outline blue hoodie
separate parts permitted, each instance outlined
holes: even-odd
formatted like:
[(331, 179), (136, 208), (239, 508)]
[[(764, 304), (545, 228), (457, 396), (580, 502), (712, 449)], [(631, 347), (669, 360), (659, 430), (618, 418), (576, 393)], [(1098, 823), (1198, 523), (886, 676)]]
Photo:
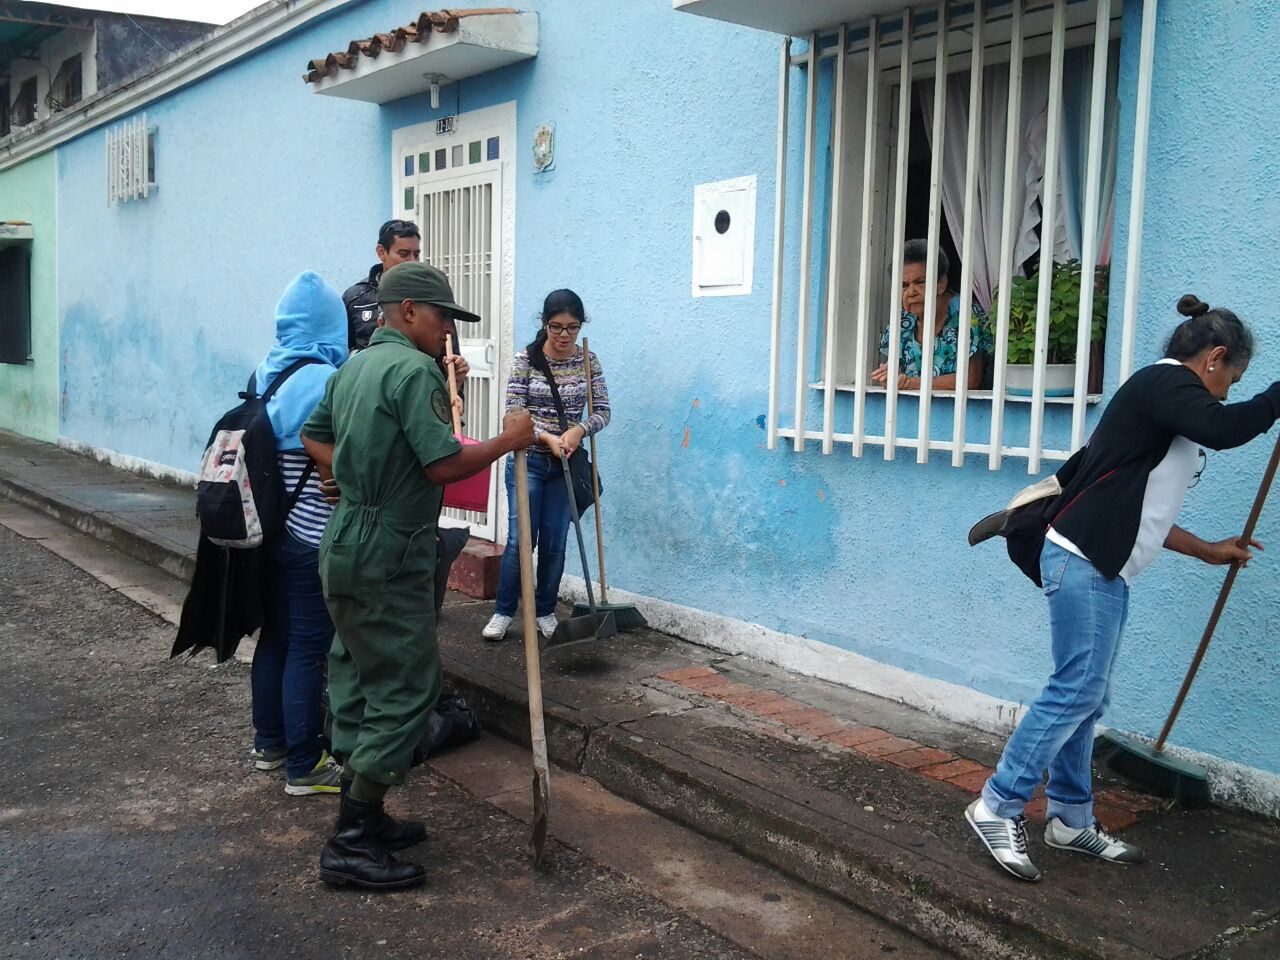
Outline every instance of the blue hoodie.
[(346, 311), (340, 295), (315, 272), (305, 271), (290, 283), (276, 306), (276, 342), (256, 371), (256, 389), (263, 393), (279, 373), (302, 357), (316, 358), (320, 363), (305, 365), (293, 373), (268, 403), (267, 412), (275, 432), (279, 451), (301, 449), (300, 429), (323, 397), (328, 379), (348, 357)]

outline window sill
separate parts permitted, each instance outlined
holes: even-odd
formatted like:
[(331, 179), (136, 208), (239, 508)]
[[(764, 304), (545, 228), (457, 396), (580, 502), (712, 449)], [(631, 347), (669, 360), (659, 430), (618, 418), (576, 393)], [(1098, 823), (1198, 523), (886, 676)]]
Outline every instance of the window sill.
[[(965, 395), (971, 400), (993, 400), (995, 395), (994, 391), (987, 389), (969, 389)], [(1074, 396), (1048, 396), (1044, 398), (1046, 404), (1071, 406), (1074, 402)], [(856, 391), (856, 384), (844, 381), (838, 381), (833, 385), (837, 393), (852, 393)], [(1006, 394), (1005, 402), (1030, 404), (1034, 398), (1029, 396)], [(957, 395), (954, 389), (937, 389), (931, 392), (934, 398), (953, 398)], [(869, 395), (885, 395), (889, 392), (886, 387), (868, 385), (865, 392)], [(1093, 406), (1103, 401), (1103, 394), (1086, 394), (1086, 403)], [(920, 389), (898, 389), (897, 396), (920, 396)], [(826, 390), (826, 383), (820, 380), (809, 384), (810, 388), (816, 390)]]

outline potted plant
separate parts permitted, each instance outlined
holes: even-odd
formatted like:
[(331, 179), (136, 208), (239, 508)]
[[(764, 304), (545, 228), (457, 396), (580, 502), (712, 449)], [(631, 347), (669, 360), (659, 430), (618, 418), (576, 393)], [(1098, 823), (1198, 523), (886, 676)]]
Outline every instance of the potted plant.
[[(1075, 259), (1054, 264), (1050, 294), (1050, 313), (1045, 388), (1045, 396), (1070, 396), (1074, 393), (1078, 324), (1082, 271), (1080, 260)], [(1006, 378), (1006, 390), (1012, 396), (1032, 396), (1039, 276), (1034, 272), (1030, 277), (1015, 277), (1012, 281)], [(1108, 303), (1109, 268), (1103, 265), (1096, 268), (1090, 340), (1091, 363), (1098, 356), (1105, 331)], [(992, 305), (992, 317), (998, 316), (998, 293)]]

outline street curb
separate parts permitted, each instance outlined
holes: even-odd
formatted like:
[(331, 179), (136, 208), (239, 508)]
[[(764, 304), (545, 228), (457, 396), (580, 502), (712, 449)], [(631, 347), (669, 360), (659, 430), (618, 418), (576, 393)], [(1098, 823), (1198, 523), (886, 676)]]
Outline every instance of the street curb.
[[(1139, 960), (1149, 954), (1123, 948), (1100, 954), (1067, 937), (1034, 927), (975, 889), (971, 898), (940, 886), (902, 861), (901, 851), (863, 836), (846, 840), (839, 824), (820, 813), (770, 793), (653, 741), (632, 735), (624, 728), (561, 704), (546, 703), (545, 718), (549, 757), (554, 763), (592, 778), (612, 793), (642, 805), (946, 949), (967, 960)], [(194, 555), (112, 513), (94, 511), (71, 500), (31, 488), (0, 473), (0, 493), (108, 544), (130, 556), (188, 582), (194, 570)], [(529, 744), (527, 691), (506, 679), (454, 659), (445, 652), (442, 657), (445, 677), (475, 710), (486, 730), (523, 745)]]
[[(969, 960), (1107, 960), (1148, 958), (1150, 954), (1121, 948), (1104, 954), (1093, 951), (1078, 942), (1032, 926), (980, 890), (962, 897), (902, 861), (902, 850), (860, 835), (854, 843), (841, 835), (846, 826), (818, 812), (775, 795), (652, 740), (632, 735), (623, 726), (601, 722), (566, 706), (544, 702), (549, 757), (556, 764), (589, 777), (614, 794), (645, 807), (931, 942)], [(486, 730), (525, 746), (530, 742), (526, 690), (443, 655), (445, 676), (477, 712)]]
[(154, 566), (184, 581), (190, 581), (195, 571), (195, 555), (184, 551), (176, 544), (130, 522), (117, 514), (92, 510), (81, 504), (53, 493), (33, 488), (0, 472), (0, 494), (18, 503), (36, 510), (62, 523), (109, 545), (135, 560)]

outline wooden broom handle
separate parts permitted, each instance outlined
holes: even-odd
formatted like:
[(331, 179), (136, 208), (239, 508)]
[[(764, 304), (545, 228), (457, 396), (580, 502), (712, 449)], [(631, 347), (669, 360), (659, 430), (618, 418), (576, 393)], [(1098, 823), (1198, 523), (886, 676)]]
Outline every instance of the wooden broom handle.
[[(453, 428), (455, 435), (461, 436), (461, 421), (458, 409), (458, 392), (455, 369), (453, 363), (445, 363), (450, 399), (450, 407), (452, 415)], [(454, 355), (452, 335), (446, 334), (446, 359), (452, 359)]]
[[(607, 592), (601, 515), (600, 508), (600, 497), (596, 441), (594, 433), (590, 437), (591, 463), (594, 500), (594, 510), (598, 552), (598, 563), (601, 604), (607, 604)], [(586, 403), (589, 421), (594, 416), (593, 397), (593, 382), (588, 339), (584, 336), (583, 343), (584, 370), (586, 379)]]
[[(521, 605), (532, 755), (534, 771), (534, 806), (535, 822), (538, 814), (538, 793), (542, 793), (544, 801), (549, 797), (549, 768), (542, 696), (539, 638), (536, 621), (532, 534), (528, 487), (527, 453), (524, 449), (515, 452), (515, 478), (517, 522), (521, 587)], [(542, 852), (534, 848), (535, 860)]]
[[(1237, 562), (1231, 565), (1215, 604), (1197, 650), (1169, 715), (1156, 741), (1155, 750), (1161, 751), (1181, 709), (1210, 643), (1241, 565)], [(1244, 548), (1248, 547), (1280, 463), (1280, 436), (1277, 441), (1242, 534), (1237, 543)]]

